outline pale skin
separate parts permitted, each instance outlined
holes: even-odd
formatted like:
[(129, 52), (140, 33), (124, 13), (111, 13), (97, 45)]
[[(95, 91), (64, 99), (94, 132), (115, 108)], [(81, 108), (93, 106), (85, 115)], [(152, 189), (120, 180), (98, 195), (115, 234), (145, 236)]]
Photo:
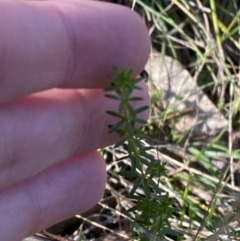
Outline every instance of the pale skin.
[[(135, 77), (143, 69), (149, 55), (150, 45), (147, 29), (138, 15), (129, 9), (111, 4), (89, 1), (36, 1), (0, 0), (0, 156), (0, 240), (18, 241), (44, 228), (89, 209), (97, 203), (103, 194), (106, 181), (106, 173), (104, 160), (95, 149), (112, 144), (118, 140), (117, 135), (108, 135), (108, 124), (115, 123), (116, 119), (106, 114), (105, 110), (113, 110), (117, 111), (118, 103), (104, 97), (103, 88), (108, 85), (108, 78), (112, 73), (112, 65), (122, 68), (131, 68)], [(141, 83), (142, 90), (133, 94), (144, 97), (142, 101), (134, 103), (135, 108), (149, 104), (148, 92), (145, 84)], [(140, 117), (147, 119), (149, 111), (145, 111)]]

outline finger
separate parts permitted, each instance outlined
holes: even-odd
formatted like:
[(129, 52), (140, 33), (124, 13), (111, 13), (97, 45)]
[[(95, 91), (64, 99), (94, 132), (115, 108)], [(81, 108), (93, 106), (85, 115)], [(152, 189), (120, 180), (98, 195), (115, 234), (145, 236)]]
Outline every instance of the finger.
[(80, 156), (76, 156), (35, 176), (28, 180), (6, 189), (2, 190), (0, 193), (0, 226), (1, 240), (18, 241), (34, 233), (65, 219), (69, 218), (79, 213), (86, 211), (96, 204), (100, 199), (104, 191), (106, 180), (106, 174), (104, 161), (98, 152), (94, 152)]
[[(106, 110), (118, 111), (119, 102), (110, 100), (105, 97), (102, 89), (88, 90), (67, 90), (55, 89), (31, 95), (14, 102), (4, 104), (0, 106), (0, 174), (0, 188), (10, 185), (25, 179), (73, 155), (83, 153), (112, 144), (118, 139), (117, 134), (113, 135), (108, 134), (108, 125), (117, 123), (118, 119), (107, 114)], [(149, 100), (147, 91), (144, 83), (141, 83), (142, 90), (136, 90), (132, 96), (142, 96), (144, 100), (132, 102), (135, 108), (148, 105)], [(148, 119), (148, 110), (139, 114), (140, 119)]]
[(25, 95), (54, 87), (77, 88), (102, 88), (108, 84), (107, 78), (111, 75), (113, 66), (123, 68), (134, 69), (134, 76), (143, 69), (148, 57), (150, 47), (150, 43), (147, 30), (139, 16), (131, 10), (121, 6), (107, 3), (91, 1), (19, 1), (1, 0), (0, 5), (1, 12), (0, 19), (0, 103)]

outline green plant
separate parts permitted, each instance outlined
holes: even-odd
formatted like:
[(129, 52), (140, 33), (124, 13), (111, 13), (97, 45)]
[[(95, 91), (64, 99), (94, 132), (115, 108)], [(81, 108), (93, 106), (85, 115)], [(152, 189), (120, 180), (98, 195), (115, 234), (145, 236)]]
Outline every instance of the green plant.
[[(161, 177), (165, 175), (165, 166), (158, 160), (147, 152), (152, 148), (144, 146), (142, 140), (147, 138), (143, 133), (142, 129), (136, 127), (136, 123), (146, 124), (146, 121), (138, 118), (138, 114), (146, 110), (149, 106), (143, 106), (137, 109), (133, 109), (130, 102), (141, 100), (141, 97), (130, 96), (134, 89), (139, 89), (138, 85), (137, 85), (141, 78), (135, 79), (131, 77), (131, 70), (119, 70), (114, 67), (115, 76), (110, 79), (110, 87), (105, 89), (105, 96), (111, 99), (119, 102), (119, 112), (107, 111), (107, 113), (119, 119), (117, 123), (109, 126), (109, 133), (117, 132), (121, 138), (116, 144), (115, 148), (125, 144), (127, 149), (128, 154), (120, 159), (131, 159), (131, 170), (118, 172), (118, 174), (126, 178), (134, 179), (134, 184), (128, 196), (132, 200), (134, 201), (135, 205), (131, 208), (128, 211), (131, 216), (133, 221), (139, 226), (134, 228), (139, 236), (140, 240), (149, 240), (149, 235), (151, 236), (151, 240), (163, 240), (165, 234), (177, 234), (171, 228), (171, 226), (168, 220), (172, 216), (174, 209), (172, 206), (172, 202), (168, 196), (168, 194), (163, 194), (158, 185)], [(140, 186), (144, 191), (144, 195), (139, 195), (136, 191)]]

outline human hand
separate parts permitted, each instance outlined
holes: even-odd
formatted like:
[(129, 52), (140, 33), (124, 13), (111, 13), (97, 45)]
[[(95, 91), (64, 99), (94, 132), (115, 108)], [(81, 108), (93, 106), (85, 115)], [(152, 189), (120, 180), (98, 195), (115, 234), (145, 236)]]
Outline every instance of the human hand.
[[(108, 85), (107, 79), (112, 73), (112, 67), (134, 69), (134, 76), (142, 70), (148, 57), (150, 46), (147, 30), (139, 17), (129, 9), (111, 4), (89, 1), (24, 1), (0, 0), (0, 7), (1, 11), (0, 18), (0, 175), (0, 240), (17, 241), (55, 223), (90, 209), (101, 197), (105, 188), (106, 176), (104, 161), (96, 149), (113, 143), (117, 140), (117, 136), (108, 134), (108, 125), (116, 122), (113, 117), (105, 113), (106, 109), (117, 111), (118, 103), (104, 97), (103, 88)], [(147, 104), (149, 100), (146, 88), (141, 82), (142, 91), (134, 94), (143, 96), (144, 100), (133, 104), (136, 108)], [(140, 118), (147, 118), (149, 111), (145, 111)]]

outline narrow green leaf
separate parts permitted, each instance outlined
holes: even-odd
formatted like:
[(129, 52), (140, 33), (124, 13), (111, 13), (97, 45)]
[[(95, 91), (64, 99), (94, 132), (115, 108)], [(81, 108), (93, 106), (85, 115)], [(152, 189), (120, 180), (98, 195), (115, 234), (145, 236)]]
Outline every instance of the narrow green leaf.
[(159, 186), (151, 179), (149, 179), (150, 184), (151, 182), (152, 187), (156, 193), (160, 194), (161, 192)]
[(219, 157), (228, 158), (230, 156), (228, 152), (227, 150), (227, 152), (217, 151), (204, 151), (204, 153), (206, 156), (215, 158)]
[(151, 197), (151, 193), (148, 182), (147, 181), (145, 178), (140, 179), (142, 180), (142, 185), (146, 196), (149, 200)]
[(107, 114), (117, 117), (123, 119), (123, 116), (116, 112), (110, 111), (106, 111)]
[(130, 96), (129, 101), (139, 101), (144, 99), (141, 97), (131, 97)]
[(126, 126), (127, 133), (131, 136), (133, 136), (134, 132), (133, 134), (133, 125), (132, 127), (130, 123), (129, 122)]
[(135, 109), (135, 113), (138, 114), (150, 108), (148, 107), (150, 106), (143, 106), (137, 109)]
[(116, 131), (120, 128), (123, 123), (123, 121), (121, 121), (112, 126), (110, 126), (108, 133), (110, 134)]
[(145, 166), (149, 166), (149, 162), (145, 157), (141, 156), (140, 159), (142, 164), (147, 165)]
[(131, 199), (139, 202), (144, 200), (144, 197), (139, 196), (135, 194), (136, 195), (132, 194), (133, 195), (128, 194), (128, 195)]
[(125, 143), (126, 139), (127, 138), (124, 138), (120, 140), (114, 145), (114, 148), (118, 148), (118, 147), (123, 145)]
[(127, 210), (127, 212), (129, 212), (130, 213), (135, 211), (139, 209), (140, 208), (136, 205), (137, 206), (134, 206)]
[(112, 99), (119, 100), (121, 99), (117, 96), (110, 94), (105, 94), (105, 97)]
[(238, 150), (233, 151), (232, 156), (234, 157), (232, 158), (240, 159), (240, 149), (236, 149)]
[(139, 186), (140, 186), (141, 182), (141, 178), (138, 178), (135, 182), (130, 192), (130, 195), (133, 195), (136, 191)]
[(127, 106), (129, 114), (134, 118), (135, 118), (136, 114), (134, 109), (132, 108), (133, 107), (129, 105)]
[[(211, 142), (211, 147), (215, 148), (219, 150), (222, 150), (224, 152), (228, 152), (229, 149), (226, 147), (218, 144), (212, 143)], [(202, 143), (199, 144), (202, 145)]]

